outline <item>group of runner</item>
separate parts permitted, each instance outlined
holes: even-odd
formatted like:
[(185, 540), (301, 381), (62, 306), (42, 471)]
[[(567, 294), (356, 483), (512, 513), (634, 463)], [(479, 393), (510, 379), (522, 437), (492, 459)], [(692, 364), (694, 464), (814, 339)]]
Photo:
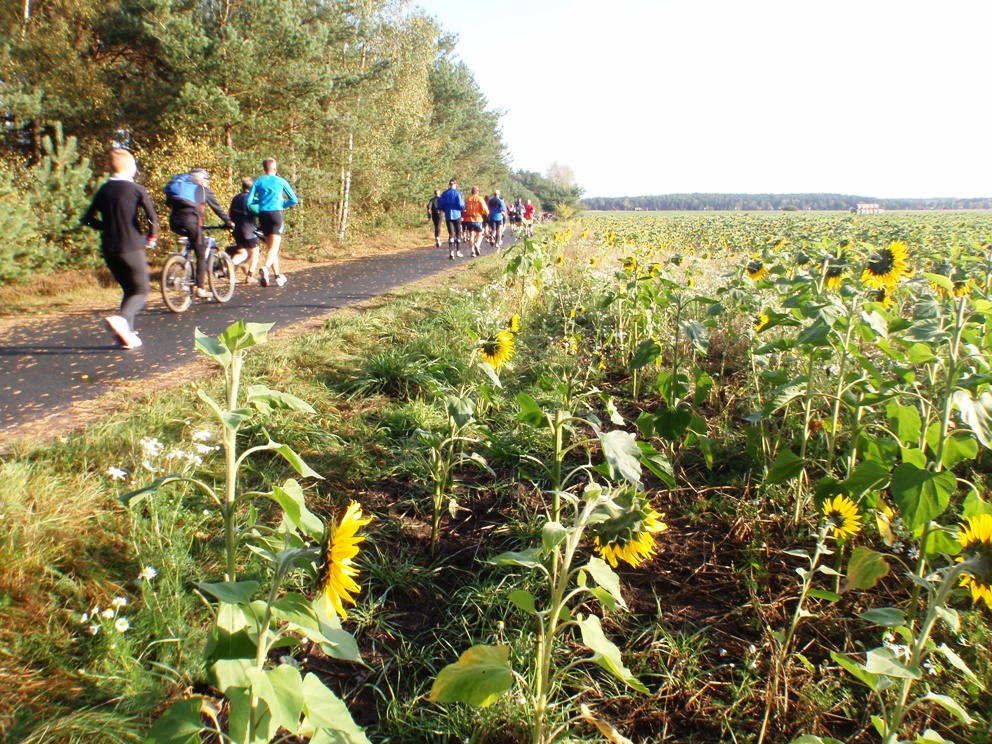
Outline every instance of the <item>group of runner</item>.
[[(277, 163), (272, 157), (263, 161), (263, 176), (242, 179), (242, 190), (231, 202), (228, 215), (209, 186), (210, 174), (200, 167), (174, 178), (166, 188), (166, 203), (170, 210), (169, 225), (172, 231), (187, 238), (196, 256), (195, 294), (203, 299), (211, 297), (206, 285), (206, 243), (203, 232), (205, 207), (209, 207), (233, 233), (235, 245), (228, 249), (236, 266), (248, 262), (245, 283), (252, 284), (283, 286), (287, 279), (279, 270), (279, 249), (284, 228), (283, 211), (300, 202), (292, 186), (277, 174)], [(134, 181), (137, 168), (132, 152), (115, 147), (108, 155), (109, 179), (97, 192), (82, 220), (83, 224), (101, 231), (101, 248), (105, 263), (124, 292), (119, 314), (104, 318), (125, 350), (143, 346), (135, 330), (135, 315), (145, 306), (150, 289), (146, 249), (156, 247), (159, 230), (159, 219), (147, 189)], [(266, 259), (258, 278), (259, 233), (267, 245)]]
[(463, 242), (467, 243), (472, 256), (480, 256), (483, 239), (496, 249), (502, 247), (505, 230), (508, 222), (514, 231), (521, 229), (532, 237), (536, 209), (529, 199), (524, 203), (519, 197), (511, 206), (502, 198), (500, 190), (496, 189), (491, 196), (482, 197), (479, 186), (472, 186), (469, 196), (465, 197), (457, 187), (457, 179), (452, 178), (446, 191), (435, 190), (426, 207), (427, 217), (434, 227), (435, 247), (442, 248), (442, 224), (447, 228), (449, 259), (463, 256), (461, 249)]

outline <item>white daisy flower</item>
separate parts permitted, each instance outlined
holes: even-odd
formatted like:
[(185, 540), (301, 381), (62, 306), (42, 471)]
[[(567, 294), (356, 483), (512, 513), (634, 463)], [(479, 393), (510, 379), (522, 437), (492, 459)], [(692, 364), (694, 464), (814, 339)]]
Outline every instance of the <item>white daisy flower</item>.
[(146, 458), (156, 457), (161, 454), (164, 449), (164, 445), (156, 438), (143, 437), (139, 442)]
[(106, 475), (113, 480), (124, 480), (129, 474), (125, 471), (115, 466), (112, 466), (107, 470)]

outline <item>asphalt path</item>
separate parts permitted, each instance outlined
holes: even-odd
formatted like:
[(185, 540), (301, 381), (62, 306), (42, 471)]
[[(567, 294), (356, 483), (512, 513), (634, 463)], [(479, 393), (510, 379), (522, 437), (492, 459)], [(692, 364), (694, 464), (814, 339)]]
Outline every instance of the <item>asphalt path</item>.
[[(98, 397), (122, 381), (142, 380), (174, 370), (200, 357), (194, 350), (194, 328), (215, 336), (237, 320), (275, 323), (273, 331), (377, 296), (396, 288), (457, 267), (472, 258), (449, 260), (446, 244), (443, 249), (427, 248), (339, 261), (294, 272), (283, 287), (238, 286), (232, 300), (224, 304), (197, 299), (185, 313), (175, 315), (163, 304), (156, 280), (148, 307), (138, 315), (136, 325), (144, 346), (130, 351), (122, 350), (103, 318), (117, 309), (77, 313), (41, 324), (31, 320), (0, 333), (0, 435), (16, 426), (38, 421), (73, 404)], [(484, 255), (493, 251), (486, 245)]]

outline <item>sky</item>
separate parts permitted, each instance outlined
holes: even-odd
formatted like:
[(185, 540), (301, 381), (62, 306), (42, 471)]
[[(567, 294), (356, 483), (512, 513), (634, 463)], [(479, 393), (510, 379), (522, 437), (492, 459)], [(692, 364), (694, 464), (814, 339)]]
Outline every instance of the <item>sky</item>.
[(500, 123), (513, 168), (545, 173), (553, 162), (570, 165), (586, 196), (625, 196), (690, 192), (729, 193), (827, 192), (879, 197), (992, 197), (992, 0), (830, 0), (735, 0), (413, 0), (459, 39), (455, 53), (472, 71), (491, 108), (505, 112)]

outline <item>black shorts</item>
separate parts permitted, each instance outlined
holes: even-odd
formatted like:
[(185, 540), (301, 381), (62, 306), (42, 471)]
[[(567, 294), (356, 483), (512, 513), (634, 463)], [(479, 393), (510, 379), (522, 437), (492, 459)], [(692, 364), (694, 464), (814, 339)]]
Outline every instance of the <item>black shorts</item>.
[(259, 244), (259, 240), (256, 236), (248, 239), (235, 235), (235, 246), (227, 248), (228, 252), (233, 254), (242, 249), (249, 250), (258, 248)]
[(471, 232), (482, 232), (482, 223), (476, 222), (463, 222), (463, 227), (466, 231)]
[(284, 227), (283, 216), (282, 211), (262, 211), (258, 213), (258, 221), (259, 229), (264, 236), (277, 235), (282, 235)]

